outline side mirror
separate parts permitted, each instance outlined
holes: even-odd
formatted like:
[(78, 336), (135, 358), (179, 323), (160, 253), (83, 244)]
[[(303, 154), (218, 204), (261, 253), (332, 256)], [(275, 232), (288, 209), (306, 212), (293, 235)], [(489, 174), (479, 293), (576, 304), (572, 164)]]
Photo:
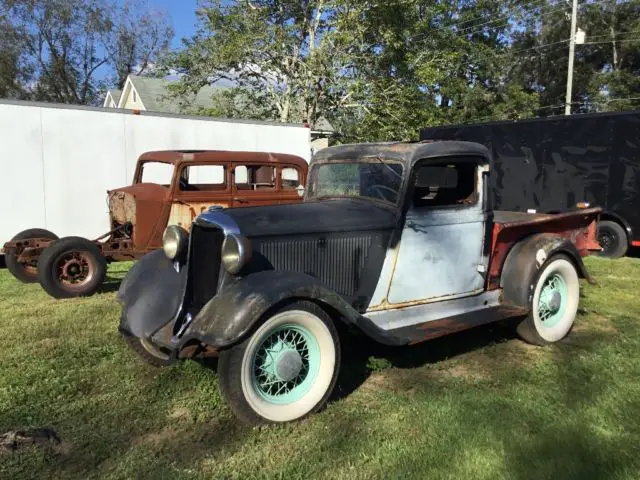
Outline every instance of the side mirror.
[(296, 189), (297, 193), (299, 197), (303, 197), (304, 196), (305, 188), (304, 186), (300, 184)]

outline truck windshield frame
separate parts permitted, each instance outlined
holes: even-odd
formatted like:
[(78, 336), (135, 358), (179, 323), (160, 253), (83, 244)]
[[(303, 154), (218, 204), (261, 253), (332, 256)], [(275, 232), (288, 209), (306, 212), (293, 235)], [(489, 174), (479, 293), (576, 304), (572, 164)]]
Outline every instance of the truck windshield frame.
[(311, 166), (306, 199), (313, 200), (342, 198), (363, 199), (380, 202), (388, 205), (395, 206), (399, 204), (404, 181), (404, 164), (399, 161), (376, 157), (364, 160), (350, 159), (339, 161), (322, 162)]

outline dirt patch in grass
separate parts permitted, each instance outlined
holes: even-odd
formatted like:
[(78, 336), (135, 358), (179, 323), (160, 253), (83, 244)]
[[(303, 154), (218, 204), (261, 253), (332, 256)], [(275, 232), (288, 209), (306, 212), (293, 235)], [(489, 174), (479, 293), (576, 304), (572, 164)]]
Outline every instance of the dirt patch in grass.
[(593, 312), (587, 318), (582, 321), (577, 321), (573, 329), (573, 332), (587, 332), (585, 331), (608, 333), (612, 334), (617, 333), (617, 330), (610, 319), (599, 313)]
[(184, 435), (184, 430), (173, 428), (175, 427), (166, 427), (158, 431), (148, 433), (133, 439), (132, 444), (136, 446), (142, 445), (145, 446), (158, 446), (165, 445), (169, 441), (173, 440), (180, 436)]

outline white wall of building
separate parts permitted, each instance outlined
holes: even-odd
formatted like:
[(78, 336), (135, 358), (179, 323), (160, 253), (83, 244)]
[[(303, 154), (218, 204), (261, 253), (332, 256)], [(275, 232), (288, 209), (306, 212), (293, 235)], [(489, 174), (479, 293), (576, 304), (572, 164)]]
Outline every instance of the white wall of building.
[(0, 189), (0, 246), (18, 232), (28, 228), (45, 228), (61, 236), (77, 235), (94, 239), (109, 230), (106, 190), (130, 184), (137, 159), (145, 151), (175, 149), (219, 149), (237, 151), (263, 151), (294, 154), (310, 161), (310, 129), (295, 125), (237, 122), (144, 113), (138, 115), (120, 110), (81, 108), (68, 108), (23, 102), (0, 103), (0, 157), (2, 185)]

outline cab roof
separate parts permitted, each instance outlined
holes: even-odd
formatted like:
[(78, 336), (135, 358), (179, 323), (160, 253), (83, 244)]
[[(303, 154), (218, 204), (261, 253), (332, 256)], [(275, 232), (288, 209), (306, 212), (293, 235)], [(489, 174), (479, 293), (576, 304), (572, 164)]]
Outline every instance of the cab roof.
[(315, 154), (313, 162), (365, 159), (365, 158), (378, 156), (388, 159), (400, 161), (411, 167), (419, 160), (438, 159), (443, 157), (464, 156), (478, 157), (478, 164), (490, 164), (490, 152), (485, 146), (474, 142), (439, 140), (424, 140), (416, 142), (386, 142), (350, 144), (324, 148)]
[(295, 155), (279, 153), (266, 152), (229, 151), (223, 150), (164, 150), (160, 151), (151, 151), (143, 153), (138, 159), (138, 161), (150, 161), (173, 164), (194, 162), (219, 163), (223, 163), (232, 161), (242, 163), (279, 164), (283, 163), (296, 165), (302, 168), (307, 168), (308, 164), (303, 158)]

